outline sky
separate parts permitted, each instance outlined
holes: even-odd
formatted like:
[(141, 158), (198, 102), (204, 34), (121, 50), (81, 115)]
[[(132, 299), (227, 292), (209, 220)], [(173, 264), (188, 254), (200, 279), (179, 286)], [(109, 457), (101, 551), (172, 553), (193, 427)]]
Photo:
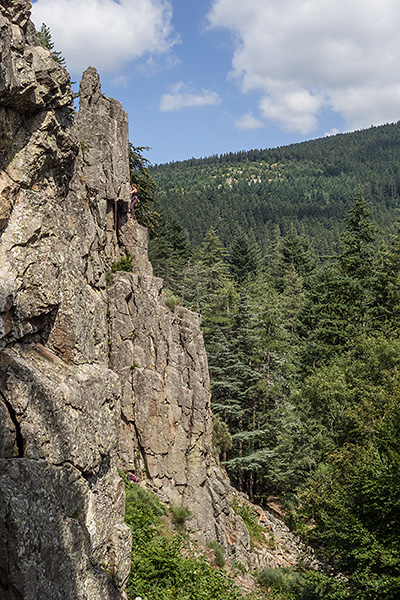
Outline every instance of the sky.
[(259, 148), (270, 148), (400, 120), (400, 2), (396, 0), (33, 0), (32, 18), (38, 30), (43, 22), (50, 28), (55, 48), (65, 57), (72, 80), (79, 82), (83, 71), (92, 64), (100, 74), (103, 93), (120, 101), (129, 116), (131, 143), (151, 148), (144, 156), (154, 164)]

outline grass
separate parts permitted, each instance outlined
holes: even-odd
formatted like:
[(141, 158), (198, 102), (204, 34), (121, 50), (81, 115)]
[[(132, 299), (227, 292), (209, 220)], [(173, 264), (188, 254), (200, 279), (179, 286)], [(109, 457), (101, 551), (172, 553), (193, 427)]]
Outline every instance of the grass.
[(225, 555), (225, 550), (220, 544), (215, 541), (213, 541), (208, 544), (208, 547), (212, 549), (214, 551), (215, 561), (215, 562), (220, 569), (224, 568), (225, 564), (226, 564)]

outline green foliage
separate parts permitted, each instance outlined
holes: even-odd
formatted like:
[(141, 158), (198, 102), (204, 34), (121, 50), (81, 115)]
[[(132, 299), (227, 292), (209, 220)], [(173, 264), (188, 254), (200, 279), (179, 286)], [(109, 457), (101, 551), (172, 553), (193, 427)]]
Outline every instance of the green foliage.
[(300, 572), (289, 568), (278, 568), (266, 567), (257, 574), (257, 580), (260, 585), (268, 590), (268, 598), (274, 600), (350, 600), (346, 586), (344, 582), (338, 579), (336, 580), (321, 573), (313, 571)]
[(225, 564), (226, 564), (225, 557), (225, 549), (219, 544), (215, 541), (213, 541), (208, 544), (209, 549), (210, 547), (214, 552), (215, 557), (215, 561), (217, 565), (220, 569), (224, 568)]
[(163, 278), (165, 287), (173, 288), (181, 297), (185, 296), (185, 270), (192, 253), (187, 236), (178, 222), (172, 217), (168, 217), (163, 213), (160, 218), (157, 228), (149, 243), (149, 256), (155, 272), (158, 276)]
[(308, 343), (304, 348), (305, 360), (309, 367), (320, 366), (329, 362), (333, 355), (349, 351), (375, 326), (374, 307), (375, 284), (373, 262), (374, 250), (373, 246), (375, 229), (370, 219), (370, 213), (361, 190), (358, 189), (352, 206), (345, 221), (346, 227), (341, 239), (341, 251), (335, 262), (320, 269), (309, 282), (310, 290), (301, 318), (307, 331)]
[(309, 277), (313, 272), (317, 265), (317, 260), (315, 252), (308, 237), (304, 232), (298, 233), (292, 223), (288, 232), (283, 238), (278, 230), (275, 233), (271, 255), (268, 261), (268, 271), (273, 280), (275, 287), (282, 292), (285, 288), (287, 276), (291, 273), (296, 273), (306, 285)]
[(234, 571), (238, 571), (243, 575), (245, 575), (246, 571), (246, 569), (244, 565), (238, 559), (234, 558), (232, 562), (232, 566), (234, 570)]
[[(258, 245), (268, 256), (260, 261), (253, 245), (254, 240), (241, 220), (241, 229), (232, 226), (231, 242), (215, 213), (206, 218), (215, 225), (196, 241), (197, 249), (183, 260), (171, 279), (171, 289), (188, 307), (201, 312), (210, 370), (213, 410), (215, 414), (214, 440), (234, 485), (265, 506), (270, 495), (278, 496), (287, 511), (287, 522), (312, 545), (329, 573), (263, 573), (270, 599), (349, 600), (393, 600), (400, 597), (400, 501), (399, 497), (400, 463), (400, 342), (398, 333), (400, 322), (400, 234), (397, 230), (387, 245), (382, 243), (379, 252), (375, 242), (376, 229), (369, 212), (378, 213), (368, 182), (359, 188), (354, 180), (350, 198), (340, 198), (340, 217), (347, 211), (347, 219), (335, 231), (334, 255), (319, 263), (304, 231), (298, 224), (274, 227), (267, 244), (254, 234)], [(246, 522), (253, 545), (269, 542), (250, 504), (233, 506)], [(269, 169), (270, 180), (277, 187), (291, 176), (286, 163)], [(227, 208), (233, 197), (222, 179), (215, 179)], [(211, 184), (205, 191), (213, 200), (211, 212), (217, 207)], [(241, 189), (243, 204), (247, 200), (245, 190), (250, 181), (246, 178)], [(202, 177), (214, 179), (215, 172), (205, 167)], [(237, 178), (250, 173), (247, 163)], [(197, 195), (196, 206), (202, 206), (203, 196)]]
[(289, 592), (291, 588), (291, 583), (283, 569), (277, 568), (267, 567), (257, 574), (257, 580), (259, 584), (267, 588), (273, 588), (279, 591)]
[(129, 156), (130, 178), (131, 185), (135, 184), (138, 192), (138, 201), (135, 207), (135, 216), (138, 222), (147, 228), (150, 235), (153, 235), (156, 229), (160, 215), (157, 209), (156, 188), (156, 184), (149, 171), (149, 161), (143, 155), (144, 151), (149, 150), (147, 146), (136, 147), (129, 143)]
[(131, 559), (132, 566), (127, 588), (128, 599), (133, 600), (138, 596), (146, 600), (207, 600), (211, 598), (217, 600), (238, 600), (243, 597), (239, 589), (234, 586), (232, 581), (223, 571), (213, 568), (202, 556), (195, 558), (189, 544), (182, 534), (171, 534), (166, 524), (166, 511), (154, 495), (136, 484), (130, 484), (124, 476), (126, 487), (126, 522), (131, 528), (133, 545)]
[(50, 29), (44, 22), (39, 30), (36, 35), (39, 42), (42, 46), (50, 51), (52, 56), (54, 60), (64, 67), (66, 66), (66, 62), (60, 51), (54, 51), (54, 43), (53, 43)]
[(237, 223), (247, 236), (251, 231), (267, 262), (273, 252), (277, 226), (285, 238), (293, 226), (298, 235), (307, 234), (319, 256), (326, 257), (336, 254), (340, 236), (344, 228), (342, 219), (351, 207), (354, 190), (362, 182), (365, 198), (371, 203), (372, 217), (383, 233), (382, 237), (387, 240), (394, 231), (400, 200), (400, 148), (398, 142), (400, 123), (396, 123), (274, 149), (253, 150), (179, 162), (152, 167), (151, 173), (157, 183), (160, 208), (168, 207), (183, 227), (188, 230), (190, 241), (194, 247), (200, 246), (210, 223), (216, 228), (216, 232), (226, 248), (230, 250), (237, 233)]
[(229, 432), (229, 429), (226, 423), (222, 421), (221, 417), (218, 415), (213, 415), (213, 434), (212, 438), (214, 449), (217, 455), (220, 455), (222, 452), (225, 456), (227, 451), (231, 450), (232, 446), (232, 438)]
[(171, 513), (171, 518), (172, 522), (176, 525), (178, 529), (182, 530), (184, 527), (186, 521), (191, 519), (192, 515), (190, 511), (186, 506), (173, 504), (170, 509)]
[(166, 511), (154, 494), (136, 484), (131, 484), (126, 481), (126, 506), (125, 521), (130, 527), (134, 536), (137, 534), (151, 535), (146, 529), (160, 524), (160, 517), (166, 514)]
[[(400, 530), (398, 526), (398, 517), (400, 513), (400, 492), (397, 483), (400, 476), (400, 429), (398, 425), (400, 412), (399, 340), (378, 337), (365, 339), (355, 351), (351, 361), (343, 360), (330, 370), (316, 371), (313, 384), (304, 390), (318, 412), (318, 421), (329, 425), (330, 442), (321, 455), (318, 467), (311, 476), (301, 495), (303, 512), (316, 523), (309, 533), (309, 540), (318, 545), (321, 559), (332, 566), (333, 571), (345, 575), (351, 598), (357, 600), (372, 597), (377, 600), (394, 600), (400, 593)], [(319, 392), (314, 386), (318, 380)], [(332, 418), (340, 413), (342, 418)]]
[(133, 257), (127, 251), (126, 255), (116, 262), (114, 262), (111, 268), (112, 273), (114, 273), (118, 271), (123, 271), (128, 272), (132, 271), (133, 267)]
[(302, 584), (298, 592), (298, 597), (302, 600), (354, 600), (343, 577), (332, 577), (320, 572), (313, 571), (310, 571), (302, 573)]
[(176, 306), (180, 305), (182, 300), (169, 289), (168, 288), (164, 288), (164, 301), (166, 305), (173, 313), (174, 311)]
[(235, 501), (232, 504), (232, 508), (243, 520), (249, 533), (252, 547), (265, 544), (266, 542), (265, 531), (259, 522), (259, 516), (255, 508), (250, 504), (246, 502), (240, 504)]
[(243, 284), (248, 279), (255, 276), (259, 269), (261, 261), (260, 255), (260, 251), (254, 239), (250, 239), (247, 235), (242, 232), (235, 237), (233, 242), (229, 258), (229, 263), (231, 272), (234, 278), (239, 284)]

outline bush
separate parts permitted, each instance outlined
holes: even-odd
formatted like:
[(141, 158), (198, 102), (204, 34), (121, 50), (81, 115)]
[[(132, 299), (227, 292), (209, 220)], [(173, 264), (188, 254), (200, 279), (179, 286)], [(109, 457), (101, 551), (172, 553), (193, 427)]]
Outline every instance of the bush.
[(114, 262), (111, 268), (112, 273), (114, 273), (118, 271), (123, 271), (128, 272), (132, 271), (133, 267), (133, 257), (127, 252), (125, 256), (121, 258), (118, 262)]
[(289, 591), (290, 587), (288, 584), (287, 578), (283, 570), (279, 568), (265, 567), (262, 571), (257, 574), (257, 579), (258, 583), (264, 587), (268, 588), (272, 588), (279, 591)]
[(174, 312), (176, 306), (181, 304), (181, 299), (177, 296), (170, 290), (166, 287), (164, 290), (164, 301), (165, 303), (172, 312)]
[(209, 549), (210, 547), (214, 552), (215, 557), (215, 561), (218, 567), (222, 569), (225, 565), (226, 564), (225, 557), (225, 550), (220, 544), (215, 541), (213, 541), (208, 544)]
[(159, 523), (160, 517), (166, 514), (166, 510), (161, 504), (155, 495), (136, 484), (126, 482), (126, 506), (125, 521), (131, 528), (133, 534), (141, 532), (151, 525), (153, 526)]
[(171, 518), (172, 522), (176, 525), (178, 529), (183, 529), (186, 520), (192, 518), (191, 512), (185, 507), (181, 505), (174, 505), (174, 503), (171, 507)]
[(344, 582), (315, 571), (296, 571), (289, 568), (278, 568), (266, 567), (259, 572), (256, 578), (259, 584), (268, 590), (268, 598), (279, 600), (350, 600), (351, 598)]
[(246, 571), (245, 565), (235, 558), (232, 563), (233, 569), (240, 572), (243, 575), (245, 575)]
[[(126, 521), (132, 531), (131, 571), (126, 592), (129, 600), (133, 600), (138, 596), (146, 600), (245, 600), (226, 573), (211, 566), (204, 557), (193, 557), (190, 547), (181, 533), (171, 533), (166, 526), (165, 519), (166, 511), (155, 495), (135, 484), (130, 484), (126, 476), (122, 474), (126, 487)], [(176, 520), (184, 522), (190, 514), (183, 506), (174, 507)], [(181, 553), (184, 547), (185, 556)]]

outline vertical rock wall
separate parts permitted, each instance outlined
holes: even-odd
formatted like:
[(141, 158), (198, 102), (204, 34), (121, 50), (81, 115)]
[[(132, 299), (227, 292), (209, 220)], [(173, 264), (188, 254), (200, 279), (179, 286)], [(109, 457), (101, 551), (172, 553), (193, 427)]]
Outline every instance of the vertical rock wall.
[(3, 0), (0, 5), (0, 364), (0, 597), (5, 600), (29, 599), (36, 600), (119, 600), (129, 572), (130, 532), (124, 524), (124, 488), (116, 469), (120, 423), (120, 384), (118, 375), (108, 368), (107, 321), (107, 293), (97, 280), (106, 272), (105, 260), (113, 257), (99, 257), (107, 240), (100, 207), (93, 205), (91, 192), (82, 183), (83, 156), (72, 115), (73, 107), (68, 75), (37, 42), (33, 26), (29, 20), (30, 2)]
[[(164, 500), (186, 506), (194, 514), (189, 526), (201, 541), (219, 540), (226, 544), (226, 516), (230, 515), (241, 534), (244, 545), (248, 544), (248, 534), (240, 519), (236, 519), (226, 497), (230, 483), (213, 461), (211, 442), (212, 430), (208, 369), (199, 316), (183, 308), (173, 314), (163, 301), (161, 279), (154, 278), (147, 254), (147, 231), (133, 219), (129, 212), (128, 131), (127, 118), (119, 103), (104, 96), (101, 92), (98, 73), (91, 67), (84, 73), (80, 88), (80, 108), (77, 119), (80, 143), (85, 150), (85, 159), (80, 176), (96, 215), (97, 235), (91, 247), (91, 265), (103, 264), (110, 257), (119, 257), (129, 253), (132, 258), (133, 272), (116, 272), (107, 276), (108, 322), (107, 338), (110, 368), (118, 375), (121, 387), (121, 422), (119, 453), (121, 467), (146, 478)], [(91, 272), (92, 285), (103, 286), (105, 277), (94, 278)]]

